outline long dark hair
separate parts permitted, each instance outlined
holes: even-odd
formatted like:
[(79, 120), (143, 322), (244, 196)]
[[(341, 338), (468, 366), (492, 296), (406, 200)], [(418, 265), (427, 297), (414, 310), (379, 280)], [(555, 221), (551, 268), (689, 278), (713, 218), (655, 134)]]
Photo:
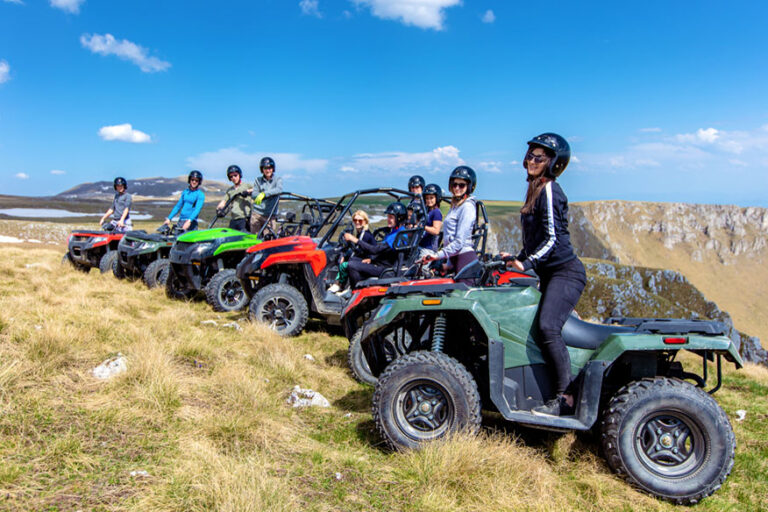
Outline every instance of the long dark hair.
[[(532, 213), (536, 202), (542, 190), (551, 179), (544, 176), (545, 172), (542, 172), (539, 176), (533, 177), (529, 175), (527, 178), (528, 184), (524, 205), (521, 209), (521, 213), (526, 214)], [(550, 160), (550, 166), (553, 160), (554, 153), (548, 148), (542, 146), (530, 145), (528, 150), (524, 158), (524, 166), (527, 171), (528, 165), (528, 158), (534, 148), (539, 147), (543, 149)]]

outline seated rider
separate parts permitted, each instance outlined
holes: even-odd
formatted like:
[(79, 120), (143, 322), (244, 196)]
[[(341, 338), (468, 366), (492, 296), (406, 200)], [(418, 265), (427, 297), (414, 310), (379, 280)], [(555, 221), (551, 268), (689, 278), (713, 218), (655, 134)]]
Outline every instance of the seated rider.
[(442, 199), (442, 189), (436, 184), (429, 184), (424, 188), (423, 197), (427, 209), (427, 213), (425, 217), (425, 233), (422, 238), (419, 245), (420, 248), (418, 257), (421, 258), (429, 254), (435, 254), (438, 249), (438, 240), (440, 232), (442, 228), (443, 218), (440, 208), (440, 204)]
[(127, 181), (121, 177), (114, 178), (113, 187), (116, 192), (114, 196), (112, 205), (103, 216), (100, 221), (101, 226), (105, 223), (106, 219), (111, 217), (110, 223), (114, 228), (114, 232), (126, 232), (132, 229), (132, 222), (130, 218), (130, 210), (132, 203), (132, 198), (131, 194), (127, 193)]
[(203, 179), (202, 173), (197, 170), (192, 170), (188, 176), (188, 188), (182, 191), (180, 198), (164, 222), (165, 225), (170, 225), (174, 217), (179, 213), (179, 220), (178, 225), (181, 230), (186, 231), (197, 229), (198, 223), (198, 217), (204, 204), (205, 199), (205, 195), (202, 189), (200, 189)]
[[(355, 245), (352, 249), (348, 250), (341, 258), (337, 275), (334, 283), (328, 290), (333, 293), (339, 293), (346, 284), (348, 277), (348, 266), (350, 261), (354, 260), (361, 261), (365, 259), (370, 259), (371, 255), (360, 245)], [(358, 210), (353, 215), (352, 219), (354, 226), (354, 233), (345, 233), (345, 238), (349, 242), (355, 241), (359, 239), (368, 244), (376, 244), (373, 235), (369, 229), (369, 216), (362, 210)]]
[(408, 182), (408, 190), (415, 196), (409, 203), (406, 208), (409, 210), (407, 223), (409, 227), (414, 227), (419, 224), (420, 221), (424, 219), (424, 213), (420, 207), (421, 203), (419, 197), (423, 192), (425, 184), (425, 179), (419, 175), (413, 175)]
[(387, 226), (391, 230), (382, 242), (376, 243), (369, 243), (349, 233), (345, 234), (345, 238), (368, 252), (372, 256), (367, 259), (350, 261), (348, 267), (350, 285), (353, 289), (361, 281), (371, 277), (379, 277), (386, 270), (390, 268), (396, 263), (397, 253), (394, 249), (394, 242), (398, 232), (402, 229), (407, 219), (407, 211), (405, 206), (397, 201), (387, 205), (385, 212), (387, 216)]

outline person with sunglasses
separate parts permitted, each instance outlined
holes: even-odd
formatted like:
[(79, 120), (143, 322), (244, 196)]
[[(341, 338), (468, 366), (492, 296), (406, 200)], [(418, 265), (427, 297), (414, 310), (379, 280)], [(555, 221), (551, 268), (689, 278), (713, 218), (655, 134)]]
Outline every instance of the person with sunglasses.
[[(375, 245), (375, 239), (369, 229), (369, 218), (366, 212), (362, 210), (357, 210), (353, 215), (352, 219), (354, 227), (354, 233), (344, 233), (345, 241), (356, 244), (342, 256), (334, 283), (329, 287), (329, 291), (333, 293), (345, 293), (341, 290), (345, 287), (348, 277), (348, 267), (350, 262), (354, 260), (370, 263), (372, 255), (365, 248), (366, 244)], [(358, 240), (362, 240), (365, 244), (359, 245)]]
[[(273, 177), (276, 169), (275, 161), (270, 157), (263, 157), (260, 162), (260, 169), (262, 176), (257, 178), (251, 191), (251, 195), (253, 199), (253, 207), (250, 219), (250, 228), (252, 233), (258, 233), (267, 221), (273, 214), (278, 202), (279, 196), (283, 189), (282, 177)], [(274, 233), (276, 230), (276, 224), (274, 218), (270, 223), (270, 227)]]
[(178, 224), (181, 229), (185, 231), (197, 229), (198, 223), (197, 219), (201, 211), (205, 201), (205, 195), (203, 191), (200, 187), (204, 178), (199, 170), (192, 170), (188, 176), (188, 188), (182, 191), (180, 198), (164, 222), (165, 225), (170, 225), (174, 217), (179, 213), (179, 220)]
[(451, 206), (442, 223), (443, 231), (443, 247), (435, 254), (427, 254), (421, 259), (422, 263), (428, 263), (436, 260), (447, 259), (452, 270), (457, 273), (477, 259), (472, 240), (472, 233), (477, 220), (476, 203), (472, 194), (475, 189), (477, 180), (475, 171), (467, 166), (459, 166), (454, 169), (449, 178), (449, 189), (452, 195)]
[(223, 216), (227, 213), (222, 210), (229, 200), (235, 197), (230, 204), (230, 213), (231, 217), (229, 225), (230, 229), (246, 232), (248, 231), (248, 222), (251, 209), (250, 190), (246, 184), (242, 182), (242, 172), (238, 165), (230, 165), (227, 169), (227, 178), (234, 184), (225, 191), (225, 198), (220, 201), (217, 206), (217, 215)]
[(570, 148), (565, 138), (553, 133), (544, 133), (528, 141), (528, 148), (523, 164), (527, 172), (528, 187), (521, 213), (523, 248), (516, 257), (506, 253), (500, 253), (509, 266), (520, 271), (534, 269), (539, 276), (541, 297), (538, 310), (539, 346), (546, 360), (552, 365), (556, 378), (556, 396), (543, 405), (532, 409), (532, 414), (557, 416), (572, 414), (574, 398), (569, 389), (572, 379), (570, 356), (561, 335), (562, 328), (578, 301), (586, 285), (586, 276), (584, 267), (571, 246), (568, 228), (568, 199), (556, 180), (569, 164)]

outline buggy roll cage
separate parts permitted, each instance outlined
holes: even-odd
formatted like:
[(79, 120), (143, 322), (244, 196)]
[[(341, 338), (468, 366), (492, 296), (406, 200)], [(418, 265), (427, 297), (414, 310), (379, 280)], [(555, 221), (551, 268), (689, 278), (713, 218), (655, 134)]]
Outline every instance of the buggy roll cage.
[(390, 187), (379, 188), (363, 189), (344, 195), (337, 201), (333, 210), (329, 212), (322, 224), (325, 225), (332, 221), (334, 212), (338, 211), (340, 212), (329, 229), (317, 244), (317, 248), (322, 248), (333, 236), (340, 223), (345, 217), (360, 195), (370, 195), (377, 194), (389, 196), (398, 202), (405, 198), (418, 199), (421, 203), (423, 211), (427, 211), (421, 194), (414, 194), (409, 191)]
[[(289, 212), (285, 214), (286, 218), (279, 222), (292, 225), (293, 232), (286, 235), (294, 235), (296, 230), (300, 228), (303, 223), (308, 226), (308, 236), (316, 236), (310, 231), (319, 231), (320, 227), (333, 218), (333, 214), (336, 210), (336, 203), (325, 199), (315, 198), (291, 192), (281, 192), (272, 210), (268, 216), (266, 221), (257, 234), (258, 239), (263, 239), (265, 229), (271, 229), (270, 224), (272, 220), (276, 220), (280, 213), (280, 205), (281, 201), (295, 201), (304, 203), (300, 212), (301, 215), (298, 221), (295, 220), (294, 212)], [(324, 214), (329, 214), (324, 218)], [(279, 234), (274, 233), (276, 237)]]

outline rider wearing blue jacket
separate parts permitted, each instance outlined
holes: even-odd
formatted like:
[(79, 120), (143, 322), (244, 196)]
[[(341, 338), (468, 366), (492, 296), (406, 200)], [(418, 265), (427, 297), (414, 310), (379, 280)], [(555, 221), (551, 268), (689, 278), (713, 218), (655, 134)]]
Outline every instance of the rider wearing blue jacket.
[(198, 224), (198, 217), (204, 204), (205, 198), (204, 192), (199, 188), (203, 181), (203, 177), (201, 171), (193, 170), (188, 174), (188, 181), (189, 187), (182, 191), (180, 199), (174, 207), (164, 224), (170, 225), (173, 218), (179, 213), (179, 227), (185, 231), (196, 229)]
[(370, 277), (379, 277), (386, 270), (393, 267), (397, 260), (397, 253), (394, 249), (395, 238), (408, 218), (407, 209), (402, 203), (394, 202), (386, 207), (387, 221), (390, 232), (381, 243), (368, 243), (361, 238), (356, 242), (357, 246), (371, 255), (370, 261), (353, 259), (349, 263), (348, 269), (350, 285), (353, 289), (357, 283)]

